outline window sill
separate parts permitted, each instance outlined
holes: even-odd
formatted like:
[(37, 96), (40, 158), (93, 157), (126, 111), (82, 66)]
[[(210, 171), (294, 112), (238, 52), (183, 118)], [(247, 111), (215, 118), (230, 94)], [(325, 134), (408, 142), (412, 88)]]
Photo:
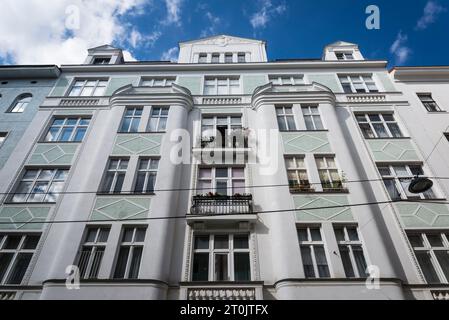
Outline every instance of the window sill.
[(408, 140), (412, 138), (410, 137), (380, 137), (378, 138), (364, 138), (367, 140), (380, 140), (384, 139), (393, 140)]
[(117, 134), (159, 134), (166, 133), (166, 131), (145, 131), (129, 132), (125, 132), (117, 131)]
[(325, 190), (321, 191), (313, 190), (308, 190), (300, 191), (290, 190), (290, 193), (294, 195), (303, 194), (348, 194), (350, 190), (346, 189), (342, 189), (340, 190)]
[(427, 111), (428, 114), (441, 114), (448, 113), (448, 111), (444, 110), (440, 110), (442, 111)]
[(330, 130), (326, 129), (322, 129), (320, 130), (278, 130), (281, 132), (299, 132), (297, 133), (302, 132), (327, 132)]
[(57, 203), (55, 202), (13, 202), (7, 201), (2, 204), (7, 205), (53, 205)]
[(96, 195), (99, 196), (152, 196), (157, 195), (153, 192), (140, 193), (134, 192), (129, 192), (113, 193), (101, 192), (97, 192)]
[(54, 143), (71, 144), (78, 144), (84, 142), (82, 141), (38, 141), (39, 144), (50, 144)]

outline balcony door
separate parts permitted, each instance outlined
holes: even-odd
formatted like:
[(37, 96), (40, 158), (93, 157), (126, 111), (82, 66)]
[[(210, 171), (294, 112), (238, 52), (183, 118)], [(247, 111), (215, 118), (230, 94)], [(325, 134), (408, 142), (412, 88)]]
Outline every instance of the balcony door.
[(228, 137), (237, 131), (242, 129), (242, 121), (241, 116), (219, 115), (221, 116), (203, 116), (202, 121), (202, 131), (201, 138), (204, 146), (211, 147), (219, 148), (223, 148), (235, 146), (236, 142), (235, 139), (230, 140)]

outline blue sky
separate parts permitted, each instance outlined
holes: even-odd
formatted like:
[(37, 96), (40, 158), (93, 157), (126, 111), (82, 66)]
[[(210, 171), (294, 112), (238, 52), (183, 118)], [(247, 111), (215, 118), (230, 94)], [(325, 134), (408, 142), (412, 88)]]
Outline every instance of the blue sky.
[[(111, 43), (126, 50), (127, 59), (147, 60), (176, 59), (178, 41), (194, 39), (215, 34), (226, 34), (267, 40), (269, 60), (285, 58), (319, 58), (325, 45), (338, 40), (343, 40), (359, 44), (363, 54), (369, 59), (388, 59), (391, 65), (449, 65), (449, 0), (389, 0), (370, 1), (358, 0), (335, 1), (329, 0), (253, 0), (249, 1), (227, 0), (54, 0), (27, 0), (25, 4), (12, 0), (4, 0), (5, 4), (0, 15), (0, 63), (82, 63), (87, 48), (106, 43)], [(365, 10), (368, 5), (377, 5), (380, 11), (380, 30), (368, 30), (365, 26), (366, 15)]]

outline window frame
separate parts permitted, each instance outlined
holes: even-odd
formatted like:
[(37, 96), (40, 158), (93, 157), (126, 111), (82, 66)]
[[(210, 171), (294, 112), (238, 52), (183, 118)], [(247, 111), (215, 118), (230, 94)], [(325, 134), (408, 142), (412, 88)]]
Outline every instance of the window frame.
[[(244, 193), (246, 193), (246, 180), (247, 182), (246, 173), (246, 167), (243, 165), (234, 165), (228, 166), (224, 165), (210, 166), (201, 166), (201, 164), (198, 168), (195, 191), (197, 195), (212, 192), (213, 194), (217, 193), (217, 182), (222, 181), (226, 181), (227, 186), (227, 190), (225, 195), (219, 194), (225, 196), (232, 196), (239, 193), (243, 194), (239, 192), (234, 192), (233, 182), (238, 181), (243, 182), (243, 186), (238, 189), (244, 189)], [(225, 168), (227, 169), (227, 177), (217, 177), (216, 170)], [(206, 178), (200, 178), (200, 171), (203, 169), (210, 169), (210, 177)], [(233, 177), (233, 169), (243, 169), (243, 177)], [(201, 183), (206, 181), (210, 181), (210, 189), (200, 188), (199, 187)]]
[[(364, 245), (360, 235), (361, 235), (358, 225), (350, 224), (335, 224), (333, 226), (335, 237), (339, 251), (341, 261), (343, 265), (345, 273), (346, 278), (367, 278), (366, 268), (369, 266), (368, 259)], [(356, 260), (353, 247), (357, 247), (361, 248), (362, 253), (366, 267), (364, 271), (365, 275), (361, 275)], [(344, 265), (340, 247), (345, 247), (348, 251), (350, 261), (354, 277), (347, 276), (347, 271)], [(355, 229), (356, 231), (358, 240), (351, 240), (348, 232), (348, 228)], [(344, 240), (338, 240), (336, 229), (343, 229)]]
[[(156, 88), (169, 87), (176, 82), (177, 78), (176, 76), (156, 76), (152, 77), (141, 77), (140, 84), (141, 87), (154, 87)], [(162, 85), (155, 85), (156, 81), (162, 81)]]
[(21, 113), (25, 112), (26, 109), (33, 98), (33, 95), (30, 93), (23, 93), (19, 95), (18, 95), (13, 102), (6, 112), (7, 113)]
[[(307, 279), (327, 279), (332, 278), (331, 268), (329, 264), (330, 258), (329, 260), (328, 252), (325, 241), (323, 237), (324, 233), (321, 225), (298, 225), (297, 228), (297, 234), (299, 245), (300, 252), (301, 256), (303, 255), (302, 248), (305, 247), (309, 248), (309, 251), (312, 262), (312, 266), (314, 271), (314, 277), (307, 276), (305, 266), (303, 260), (303, 266), (304, 274)], [(318, 267), (316, 249), (318, 247), (322, 248), (324, 253), (324, 257), (325, 257), (328, 276), (321, 276)], [(320, 236), (320, 240), (313, 240), (311, 229), (318, 229)], [(307, 235), (307, 240), (301, 240), (300, 235), (300, 229), (304, 230), (305, 228)]]
[[(341, 171), (339, 168), (335, 155), (327, 154), (314, 154), (315, 163), (317, 168), (318, 175), (320, 179), (320, 184), (323, 192), (342, 192), (346, 190), (343, 184), (343, 176)], [(325, 172), (328, 180), (329, 187), (323, 186), (326, 184), (322, 179), (320, 172)], [(320, 168), (318, 164), (318, 159), (324, 159), (325, 168)], [(336, 172), (339, 177), (339, 180), (333, 180), (331, 172)], [(335, 166), (329, 166), (328, 158), (332, 158)], [(337, 186), (334, 185), (337, 184)]]
[[(98, 279), (98, 276), (106, 249), (110, 234), (111, 230), (111, 225), (104, 226), (94, 225), (87, 225), (84, 232), (82, 241), (79, 248), (77, 257), (75, 265), (78, 267), (79, 271), (80, 278), (85, 279)], [(84, 252), (89, 252), (87, 262), (85, 269), (80, 265), (82, 261)], [(107, 235), (105, 241), (100, 241), (100, 235), (103, 230), (107, 230)], [(89, 234), (91, 230), (95, 230), (95, 238), (93, 242), (88, 239)], [(100, 255), (99, 261), (95, 261), (98, 252), (101, 252), (101, 257)], [(96, 275), (92, 275), (93, 269), (95, 274)], [(98, 265), (95, 267), (94, 262)], [(89, 250), (84, 250), (87, 248)], [(102, 250), (98, 250), (101, 248)]]
[[(424, 273), (418, 258), (416, 254), (418, 252), (424, 252), (430, 255), (430, 261), (434, 271), (439, 279), (440, 284), (449, 284), (449, 276), (444, 273), (443, 268), (434, 251), (442, 251), (449, 255), (449, 232), (441, 230), (442, 231), (434, 230), (411, 230), (407, 232), (407, 239), (409, 243), (413, 250), (413, 254), (418, 262), (419, 268), (424, 276), (427, 283), (431, 284), (435, 284), (437, 282), (430, 282), (427, 278), (426, 274)], [(428, 239), (428, 235), (439, 235), (443, 246), (441, 247), (433, 246)], [(412, 243), (410, 239), (411, 236), (419, 236), (424, 246), (422, 247), (415, 247)]]
[[(290, 86), (300, 85), (305, 84), (304, 74), (269, 74), (268, 77), (268, 81), (272, 83), (273, 85)], [(288, 79), (288, 82), (285, 82), (286, 79)]]
[[(221, 137), (222, 141), (221, 142), (222, 146), (230, 147), (229, 143), (231, 142), (234, 147), (233, 141), (229, 141), (228, 137), (231, 135), (233, 130), (243, 130), (243, 114), (222, 115), (208, 114), (201, 114), (201, 140), (208, 138), (214, 138), (214, 140), (209, 142), (213, 147), (217, 147), (217, 137), (219, 133), (218, 127), (222, 127), (226, 126), (225, 135)], [(212, 119), (212, 124), (205, 124), (205, 120), (209, 120), (207, 119)], [(219, 119), (223, 119), (226, 118), (226, 124), (222, 123), (219, 123)], [(239, 118), (239, 123), (233, 123), (233, 119)], [(213, 134), (204, 134), (207, 132), (211, 133)]]
[[(211, 282), (222, 281), (243, 281), (241, 280), (235, 280), (235, 253), (247, 253), (249, 260), (249, 271), (250, 281), (254, 280), (253, 270), (251, 242), (251, 232), (220, 232), (215, 232), (208, 233), (198, 232), (194, 232), (192, 236), (193, 239), (191, 247), (191, 262), (189, 273), (189, 277), (192, 282), (197, 282), (203, 280), (193, 280), (193, 268), (195, 261), (195, 253), (208, 253), (208, 268), (207, 281)], [(215, 265), (215, 256), (227, 254), (227, 260), (228, 280), (216, 280), (215, 274), (216, 270)], [(247, 236), (248, 240), (248, 248), (235, 248), (234, 240), (236, 236)], [(215, 248), (215, 236), (228, 236), (228, 247), (223, 249), (221, 248)], [(195, 248), (196, 237), (202, 237), (208, 236), (208, 249), (201, 249)]]
[[(223, 75), (225, 76), (205, 76), (203, 79), (204, 83), (203, 88), (203, 95), (206, 96), (212, 96), (233, 95), (241, 95), (242, 93), (242, 86), (241, 77), (239, 76), (227, 76)], [(225, 87), (223, 86), (219, 86), (219, 81), (223, 81), (224, 80), (228, 81), (227, 82), (226, 89), (226, 93), (219, 93), (219, 87)], [(238, 81), (238, 93), (231, 93), (231, 87), (236, 87), (235, 85), (231, 85), (231, 81)], [(206, 87), (214, 88), (213, 89), (214, 93), (207, 93), (206, 91)], [(207, 81), (213, 81), (214, 83), (213, 85), (209, 85)]]
[[(433, 97), (432, 93), (416, 93), (421, 103), (425, 108), (428, 112), (444, 112), (444, 110), (442, 110)], [(429, 105), (429, 104), (434, 106), (434, 110), (430, 110)], [(426, 98), (428, 98), (428, 100), (422, 100)]]
[[(139, 279), (139, 274), (141, 270), (142, 264), (143, 253), (145, 245), (145, 241), (147, 238), (148, 229), (148, 225), (142, 225), (123, 225), (120, 234), (119, 243), (116, 250), (116, 254), (114, 260), (114, 267), (112, 273), (112, 279)], [(124, 272), (123, 277), (117, 277), (117, 271), (120, 253), (123, 247), (129, 248)], [(139, 261), (139, 265), (137, 269), (137, 274), (134, 278), (130, 276), (130, 271), (134, 256), (136, 248), (141, 248), (140, 256)], [(144, 237), (142, 241), (136, 241), (137, 229), (144, 229)], [(127, 229), (132, 229), (132, 237), (131, 241), (124, 241), (124, 236)]]
[[(150, 111), (147, 128), (146, 132), (166, 132), (169, 114), (170, 107), (168, 106), (152, 106)], [(152, 119), (156, 119), (157, 123), (156, 124), (156, 130), (151, 130), (151, 123)], [(164, 128), (160, 128), (161, 123), (161, 119), (165, 119), (165, 123), (163, 127)], [(152, 114), (157, 108), (159, 111), (157, 115)], [(167, 110), (166, 114), (164, 114), (163, 110)]]
[[(0, 235), (0, 253), (13, 253), (12, 257), (4, 273), (0, 279), (0, 285), (18, 285), (22, 284), (25, 277), (30, 267), (33, 258), (35, 253), (38, 249), (39, 245), (41, 241), (42, 234), (37, 232), (14, 233), (12, 232), (2, 232)], [(25, 253), (32, 254), (30, 259), (26, 267), (21, 280), (19, 284), (13, 284), (9, 283), (13, 270), (16, 266), (18, 256)], [(12, 249), (8, 249), (4, 248), (6, 241), (6, 239), (11, 236), (19, 236), (21, 237), (18, 244), (16, 248)], [(35, 236), (39, 237), (35, 247), (31, 249), (25, 249), (24, 246), (26, 239)]]
[[(119, 127), (118, 131), (116, 132), (121, 133), (137, 133), (139, 132), (139, 128), (141, 123), (144, 109), (144, 107), (140, 106), (127, 106), (129, 107), (125, 107)], [(123, 127), (126, 119), (130, 119), (130, 121), (127, 129), (123, 131)], [(133, 125), (135, 119), (139, 119), (138, 120), (136, 131), (132, 131)], [(132, 114), (131, 115), (127, 115), (128, 110), (132, 110)], [(136, 111), (140, 110), (140, 114), (136, 115)]]
[[(353, 51), (337, 51), (336, 50), (335, 55), (337, 59), (337, 60), (342, 61), (350, 61), (355, 60), (354, 53)], [(342, 55), (342, 59), (339, 58), (339, 55)], [(353, 58), (348, 58), (348, 56), (349, 55)]]
[[(77, 143), (81, 143), (84, 139), (86, 135), (90, 125), (92, 118), (91, 116), (72, 116), (68, 115), (66, 116), (62, 115), (60, 116), (55, 116), (50, 120), (52, 120), (46, 130), (43, 136), (40, 141), (46, 143), (51, 143), (55, 142), (60, 143), (71, 143), (69, 142)], [(63, 124), (55, 126), (55, 127), (59, 128), (56, 135), (58, 139), (52, 140), (48, 140), (47, 138), (50, 132), (53, 127), (56, 120), (63, 120)], [(72, 127), (73, 129), (68, 140), (60, 140), (64, 129)], [(79, 129), (85, 129), (85, 131), (81, 139), (82, 140), (74, 140), (77, 134)], [(67, 125), (67, 121), (70, 119), (76, 119), (76, 123), (72, 126), (73, 125)], [(88, 124), (81, 124), (81, 122), (88, 120)]]
[[(123, 157), (119, 156), (115, 157), (109, 157), (104, 171), (102, 180), (101, 180), (99, 189), (98, 193), (103, 194), (108, 194), (112, 195), (117, 194), (123, 194), (123, 187), (126, 177), (129, 166), (130, 157)], [(107, 180), (107, 175), (111, 172), (115, 173), (108, 191), (105, 187)], [(123, 174), (123, 181), (119, 191), (114, 191), (116, 187), (117, 183), (117, 179), (120, 174)], [(112, 161), (118, 161), (116, 169), (110, 169)], [(120, 167), (123, 161), (127, 162), (125, 170), (120, 168)]]
[[(394, 113), (385, 112), (381, 113), (364, 113), (356, 112), (354, 114), (359, 128), (362, 134), (365, 139), (395, 139), (408, 138), (404, 134), (402, 129), (394, 114)], [(383, 125), (382, 126), (387, 136), (385, 137), (381, 137), (376, 129), (375, 124)], [(389, 126), (389, 124), (395, 124), (399, 130), (400, 136), (395, 136)], [(362, 125), (368, 125), (371, 133), (372, 133), (373, 137), (367, 136), (367, 132), (362, 127)], [(371, 120), (370, 115), (378, 116), (380, 120), (378, 121)], [(385, 120), (385, 115), (389, 115), (393, 117), (394, 120)], [(366, 119), (363, 122), (357, 118), (362, 116)]]
[[(292, 131), (297, 131), (297, 127), (298, 129), (296, 118), (293, 110), (293, 106), (291, 105), (276, 105), (275, 108), (276, 117), (279, 130), (279, 131), (283, 132)], [(290, 128), (290, 124), (289, 124), (288, 120), (289, 116), (293, 120), (294, 128)], [(280, 120), (282, 120), (284, 124), (285, 128), (286, 129), (281, 128)], [(287, 113), (288, 108), (289, 110), (290, 108), (291, 112), (292, 113)], [(278, 110), (282, 110), (279, 113)]]
[[(320, 131), (325, 130), (324, 124), (322, 120), (321, 115), (319, 108), (319, 106), (315, 105), (301, 105), (301, 109), (303, 117), (305, 122), (307, 132), (308, 131)], [(321, 127), (318, 126), (316, 121), (316, 117), (318, 117)], [(314, 127), (310, 128), (308, 126), (309, 122)], [(311, 120), (308, 122), (306, 119), (306, 117)], [(313, 110), (317, 110), (314, 114)]]
[[(101, 78), (75, 78), (72, 82), (72, 83), (67, 90), (66, 94), (65, 95), (66, 97), (75, 98), (98, 97), (102, 97), (106, 96), (104, 95), (109, 84), (110, 80), (110, 78), (103, 77), (103, 78), (99, 77)], [(87, 87), (91, 87), (92, 86), (87, 86), (87, 82), (95, 81), (95, 85), (92, 88), (92, 94), (90, 95), (84, 95), (82, 94), (85, 88)], [(79, 87), (80, 89), (79, 94), (75, 95), (73, 94), (72, 96), (72, 92), (75, 87)], [(98, 88), (103, 88), (102, 94), (101, 95), (97, 94), (95, 94)], [(80, 86), (76, 86), (77, 82), (82, 82), (84, 83)], [(105, 82), (105, 85), (99, 86), (100, 82)]]
[[(154, 194), (154, 190), (157, 182), (157, 175), (159, 168), (160, 158), (156, 157), (150, 157), (144, 156), (138, 158), (133, 187), (133, 193), (138, 194)], [(142, 187), (142, 191), (137, 191), (137, 185), (139, 174), (145, 174), (144, 183)], [(151, 191), (146, 191), (147, 189), (150, 176), (154, 176), (154, 184)], [(141, 161), (149, 161), (145, 169), (141, 169)], [(156, 168), (152, 168), (152, 163), (156, 161)]]
[(244, 52), (238, 52), (237, 55), (237, 62), (240, 63), (244, 63), (248, 62), (246, 60), (246, 53)]
[[(310, 182), (307, 166), (305, 160), (305, 155), (285, 155), (284, 158), (288, 183), (290, 192), (300, 192), (302, 191), (307, 192), (314, 191), (314, 190)], [(295, 185), (290, 183), (290, 177), (289, 173), (293, 172), (296, 177)], [(305, 173), (306, 180), (303, 181), (306, 183), (301, 183), (302, 179), (300, 173)], [(289, 161), (293, 161), (295, 167), (289, 167)], [(298, 164), (302, 159), (303, 167), (298, 166)]]
[[(92, 59), (92, 60), (91, 64), (94, 65), (106, 65), (110, 64), (112, 60), (112, 56), (94, 56)], [(107, 63), (95, 63), (97, 59), (102, 59), (103, 61), (107, 59)]]
[[(380, 91), (378, 84), (377, 84), (373, 74), (337, 74), (342, 89), (345, 94), (354, 94), (379, 93)], [(359, 92), (355, 85), (356, 84), (361, 85), (364, 91), (363, 92)], [(349, 88), (352, 90), (349, 93), (345, 88), (344, 84), (349, 84)], [(369, 89), (368, 83), (370, 84), (374, 84), (375, 89)], [(357, 81), (355, 83), (353, 78), (355, 78), (358, 77)], [(366, 78), (370, 78), (370, 81), (366, 81), (365, 77)], [(343, 78), (346, 81), (342, 81)]]

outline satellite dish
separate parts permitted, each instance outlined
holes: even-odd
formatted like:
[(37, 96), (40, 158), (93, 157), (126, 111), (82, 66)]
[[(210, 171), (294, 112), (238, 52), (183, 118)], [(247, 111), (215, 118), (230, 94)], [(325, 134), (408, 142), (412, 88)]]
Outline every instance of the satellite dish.
[(417, 194), (425, 192), (429, 190), (433, 186), (433, 182), (430, 179), (422, 177), (417, 177), (413, 178), (409, 186), (408, 190), (410, 193)]

